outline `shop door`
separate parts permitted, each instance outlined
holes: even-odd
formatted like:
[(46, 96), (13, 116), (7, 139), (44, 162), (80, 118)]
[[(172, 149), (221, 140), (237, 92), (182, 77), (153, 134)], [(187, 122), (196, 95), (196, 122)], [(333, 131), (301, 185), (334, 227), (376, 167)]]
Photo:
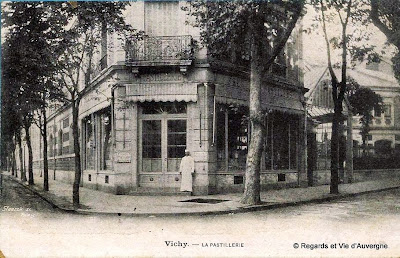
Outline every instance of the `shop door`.
[(140, 129), (139, 156), (139, 186), (159, 189), (163, 191), (173, 191), (180, 187), (180, 182), (181, 178), (179, 174), (179, 168), (180, 162), (184, 154), (187, 139), (186, 134), (186, 119), (171, 118), (163, 117), (159, 119), (142, 119)]

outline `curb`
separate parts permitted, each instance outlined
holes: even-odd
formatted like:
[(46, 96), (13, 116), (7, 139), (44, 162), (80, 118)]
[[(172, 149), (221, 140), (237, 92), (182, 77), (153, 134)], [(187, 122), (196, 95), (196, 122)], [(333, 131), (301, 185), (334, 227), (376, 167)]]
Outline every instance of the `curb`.
[(248, 210), (244, 212), (254, 211), (258, 211), (271, 209), (278, 208), (282, 208), (294, 206), (305, 205), (303, 204), (321, 203), (338, 200), (354, 197), (368, 194), (381, 192), (386, 191), (388, 191), (400, 188), (400, 186), (394, 186), (396, 187), (391, 187), (372, 190), (365, 191), (356, 193), (350, 193), (334, 195), (327, 196), (319, 198), (312, 199), (299, 201), (278, 203), (267, 205), (258, 205), (247, 207), (243, 207), (243, 209), (247, 209)]
[(271, 204), (240, 207), (235, 209), (227, 210), (214, 211), (202, 212), (193, 212), (171, 213), (130, 213), (103, 212), (96, 211), (80, 210), (79, 209), (75, 211), (79, 214), (90, 215), (96, 214), (97, 215), (109, 216), (113, 215), (129, 217), (165, 217), (188, 216), (203, 216), (218, 215), (235, 214), (252, 212), (282, 208), (302, 205), (314, 203), (322, 203), (335, 200), (344, 199), (348, 198), (367, 194), (380, 192), (387, 191), (400, 188), (400, 186), (395, 186), (397, 187), (393, 187), (371, 190), (357, 193), (345, 194), (341, 194), (333, 196), (328, 196), (320, 198), (291, 202), (287, 202)]
[(356, 193), (350, 193), (334, 195), (331, 195), (313, 199), (298, 201), (267, 204), (263, 204), (251, 206), (239, 207), (234, 209), (214, 211), (198, 212), (163, 213), (125, 213), (111, 212), (93, 211), (82, 209), (72, 209), (61, 207), (61, 205), (57, 204), (50, 198), (44, 195), (36, 189), (30, 186), (25, 184), (9, 175), (6, 175), (7, 177), (21, 185), (48, 203), (54, 208), (71, 214), (90, 215), (115, 216), (134, 217), (165, 217), (188, 216), (203, 216), (218, 215), (235, 214), (244, 213), (267, 210), (289, 207), (315, 203), (321, 203), (353, 197), (373, 193), (375, 193), (392, 190), (400, 188), (399, 186), (370, 190)]
[(34, 194), (39, 197), (43, 200), (49, 204), (55, 209), (68, 213), (76, 213), (76, 210), (72, 209), (68, 209), (63, 207), (60, 206), (62, 205), (57, 204), (50, 198), (46, 196), (33, 187), (29, 185), (24, 184), (24, 182), (22, 182), (14, 177), (9, 175), (5, 175), (5, 176), (27, 189)]

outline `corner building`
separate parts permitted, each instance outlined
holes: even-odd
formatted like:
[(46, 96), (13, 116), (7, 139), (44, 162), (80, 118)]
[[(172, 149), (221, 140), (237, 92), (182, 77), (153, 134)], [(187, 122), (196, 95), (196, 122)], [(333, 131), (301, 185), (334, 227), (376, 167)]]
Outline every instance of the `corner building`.
[[(156, 1), (152, 2), (132, 2), (126, 13), (127, 22), (149, 35), (142, 40), (120, 41), (116, 35), (104, 32), (96, 63), (95, 72), (91, 79), (91, 85), (81, 102), (80, 111), (80, 130), (83, 173), (83, 186), (119, 194), (178, 194), (180, 185), (179, 164), (187, 148), (195, 160), (195, 171), (193, 183), (193, 195), (243, 191), (246, 158), (251, 130), (248, 122), (249, 88), (249, 70), (239, 62), (208, 58), (206, 48), (193, 48), (193, 41), (199, 41), (200, 30), (185, 23), (190, 17), (180, 8), (188, 3), (178, 1)], [(262, 90), (262, 104), (266, 114), (266, 136), (261, 168), (261, 183), (263, 189), (272, 188), (291, 187), (307, 184), (305, 157), (303, 87), (301, 67), (302, 61), (301, 25), (299, 23), (286, 47), (264, 79)], [(49, 119), (49, 147), (50, 179), (72, 182), (74, 173), (72, 134), (70, 127), (72, 120), (71, 110), (67, 106), (56, 109)], [(40, 173), (42, 161), (38, 150), (35, 162), (36, 173)], [(38, 138), (33, 140), (39, 150), (40, 140), (38, 133)]]

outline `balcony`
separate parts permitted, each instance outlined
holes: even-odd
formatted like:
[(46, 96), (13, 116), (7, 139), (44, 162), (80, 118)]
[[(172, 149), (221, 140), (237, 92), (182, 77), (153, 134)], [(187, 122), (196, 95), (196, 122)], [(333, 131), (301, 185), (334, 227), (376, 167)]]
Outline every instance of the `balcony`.
[(139, 67), (164, 66), (179, 66), (182, 73), (186, 73), (188, 67), (192, 62), (193, 56), (192, 37), (188, 35), (184, 36), (168, 36), (146, 37), (141, 40), (132, 40), (127, 42), (126, 49), (126, 65), (132, 67), (132, 70), (135, 74), (139, 72)]

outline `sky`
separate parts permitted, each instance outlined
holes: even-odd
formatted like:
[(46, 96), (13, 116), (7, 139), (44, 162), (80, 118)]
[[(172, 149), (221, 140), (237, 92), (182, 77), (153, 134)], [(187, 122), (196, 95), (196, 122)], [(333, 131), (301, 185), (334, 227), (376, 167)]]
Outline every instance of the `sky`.
[[(318, 28), (314, 30), (309, 34), (303, 33), (303, 57), (305, 62), (309, 64), (316, 64), (327, 65), (327, 56), (326, 45), (325, 40), (323, 36), (322, 26), (318, 26)], [(386, 53), (385, 56), (389, 61), (392, 55), (395, 48), (392, 46), (386, 46), (385, 43), (387, 40), (385, 35), (372, 24), (364, 29), (372, 33), (369, 40), (362, 43), (365, 44), (375, 45), (378, 52), (384, 49)], [(313, 19), (315, 17), (316, 13), (313, 8), (307, 8), (307, 14), (303, 18), (303, 29), (309, 29), (314, 22)], [(340, 35), (340, 29), (341, 29), (339, 25), (328, 24), (327, 29), (328, 37)], [(333, 62), (340, 61), (340, 51), (335, 51), (333, 57)], [(355, 26), (349, 23), (349, 31), (354, 30)]]
[[(312, 64), (327, 65), (327, 55), (325, 41), (323, 37), (321, 26), (317, 27), (319, 28), (312, 30), (311, 34), (303, 33), (303, 55), (304, 61), (308, 64)], [(378, 51), (384, 49), (386, 40), (386, 36), (381, 32), (375, 27), (375, 26), (371, 25), (366, 29), (372, 32), (371, 38), (372, 39), (365, 43), (376, 45)], [(307, 12), (302, 21), (303, 25), (303, 29), (307, 29), (311, 28), (311, 24), (316, 23), (313, 20), (316, 14), (315, 9), (308, 7)], [(340, 26), (329, 24), (327, 29), (329, 36), (338, 35), (340, 28)], [(389, 47), (386, 51), (386, 58), (388, 61), (393, 54), (394, 47)], [(333, 61), (337, 60), (338, 62), (340, 59), (340, 52), (336, 51), (335, 55), (333, 57)], [(1, 30), (1, 42), (5, 41), (4, 40), (4, 34), (6, 31), (3, 27)], [(2, 1), (1, 3), (1, 7), (4, 8), (6, 2)], [(348, 30), (352, 29), (351, 23)]]

